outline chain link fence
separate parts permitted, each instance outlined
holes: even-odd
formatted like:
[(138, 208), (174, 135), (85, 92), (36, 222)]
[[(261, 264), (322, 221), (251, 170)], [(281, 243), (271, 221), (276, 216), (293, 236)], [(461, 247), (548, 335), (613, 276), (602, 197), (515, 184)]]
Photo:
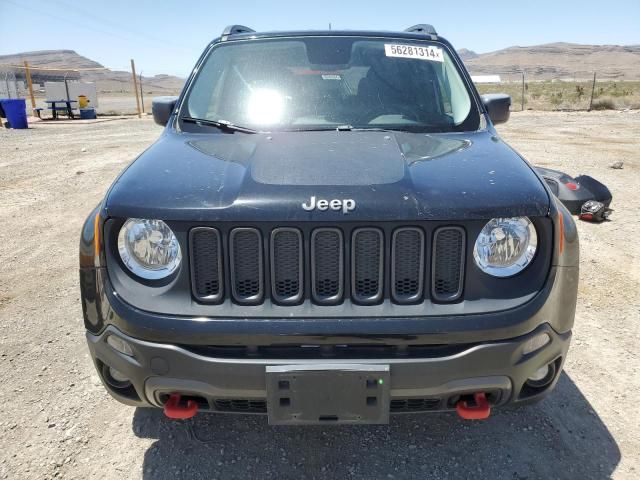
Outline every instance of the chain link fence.
[(488, 93), (506, 93), (512, 97), (511, 111), (532, 110), (557, 111), (578, 111), (624, 109), (640, 109), (640, 81), (619, 80), (605, 79), (599, 80), (596, 72), (595, 77), (588, 78), (562, 77), (543, 79), (529, 78), (526, 73), (501, 73), (497, 72), (492, 76), (500, 76), (499, 82), (476, 81), (476, 87), (481, 94)]

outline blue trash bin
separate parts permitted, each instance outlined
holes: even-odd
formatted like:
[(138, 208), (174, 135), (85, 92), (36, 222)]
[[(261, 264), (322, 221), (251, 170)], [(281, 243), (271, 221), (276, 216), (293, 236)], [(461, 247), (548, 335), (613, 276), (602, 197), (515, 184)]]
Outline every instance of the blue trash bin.
[(91, 107), (87, 108), (81, 108), (79, 109), (80, 113), (80, 118), (83, 119), (95, 119), (97, 118), (95, 109)]
[(5, 113), (10, 128), (17, 129), (24, 129), (28, 128), (26, 109), (26, 103), (25, 99), (0, 99), (0, 102)]

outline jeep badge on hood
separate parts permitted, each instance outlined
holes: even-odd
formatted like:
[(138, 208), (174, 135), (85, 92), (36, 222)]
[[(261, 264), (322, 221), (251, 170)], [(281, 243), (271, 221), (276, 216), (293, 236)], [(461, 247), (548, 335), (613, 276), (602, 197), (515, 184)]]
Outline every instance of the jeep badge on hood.
[(322, 211), (325, 211), (329, 209), (336, 211), (341, 210), (343, 214), (347, 214), (355, 209), (357, 203), (352, 199), (330, 199), (332, 200), (320, 199), (316, 200), (316, 196), (311, 196), (308, 204), (303, 202), (302, 204), (302, 208), (307, 211), (311, 211), (315, 209)]

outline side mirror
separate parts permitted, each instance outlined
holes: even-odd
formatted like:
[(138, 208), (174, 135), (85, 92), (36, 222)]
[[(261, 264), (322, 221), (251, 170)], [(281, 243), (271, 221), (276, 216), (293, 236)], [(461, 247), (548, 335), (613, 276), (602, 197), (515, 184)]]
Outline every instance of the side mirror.
[(510, 115), (511, 97), (506, 94), (486, 94), (481, 96), (482, 101), (486, 109), (493, 124), (498, 124), (507, 122)]
[(178, 97), (172, 96), (164, 96), (162, 97), (157, 97), (153, 98), (152, 103), (152, 112), (155, 123), (165, 127), (172, 113), (175, 108)]

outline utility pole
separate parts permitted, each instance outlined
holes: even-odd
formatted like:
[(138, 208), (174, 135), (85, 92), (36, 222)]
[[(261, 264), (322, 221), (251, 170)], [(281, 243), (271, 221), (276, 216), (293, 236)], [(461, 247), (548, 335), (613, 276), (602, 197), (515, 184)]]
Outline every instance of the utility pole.
[(143, 72), (141, 71), (139, 75), (139, 85), (141, 101), (142, 113), (145, 113), (144, 100), (143, 92), (142, 75)]
[(594, 72), (593, 79), (591, 95), (589, 105), (588, 111), (591, 111), (592, 109), (592, 105), (594, 94), (595, 87), (596, 81), (596, 72)]
[(70, 97), (69, 89), (67, 80), (67, 76), (69, 72), (70, 71), (65, 71), (64, 78), (65, 89), (66, 95), (66, 100), (69, 101), (71, 100)]
[(32, 114), (34, 113), (36, 106), (35, 98), (34, 96), (32, 80), (30, 72), (30, 69), (27, 61), (24, 61), (25, 71), (25, 75), (29, 92), (32, 106)]
[(522, 86), (521, 105), (521, 111), (524, 111), (525, 97), (525, 73), (523, 69), (522, 74)]
[(141, 118), (141, 112), (140, 101), (137, 82), (137, 78), (135, 68), (135, 64), (133, 59), (131, 59), (131, 66), (133, 79), (135, 95), (136, 97), (137, 113), (139, 118)]

